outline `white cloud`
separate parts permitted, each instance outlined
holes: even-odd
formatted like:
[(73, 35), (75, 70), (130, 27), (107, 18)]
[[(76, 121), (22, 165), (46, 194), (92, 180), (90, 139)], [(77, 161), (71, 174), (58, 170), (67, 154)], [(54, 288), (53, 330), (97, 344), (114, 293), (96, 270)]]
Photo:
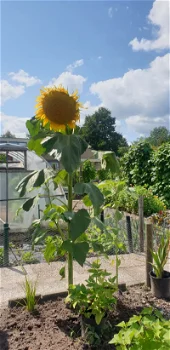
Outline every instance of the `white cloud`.
[(8, 74), (11, 78), (14, 81), (18, 82), (18, 83), (26, 85), (27, 87), (32, 86), (36, 84), (40, 84), (42, 83), (40, 79), (35, 76), (31, 76), (26, 72), (24, 70), (20, 69), (19, 71), (15, 73), (16, 72), (11, 72)]
[(74, 69), (83, 65), (84, 64), (84, 60), (83, 59), (79, 59), (81, 60), (78, 60), (74, 62), (66, 67), (67, 71), (73, 72)]
[(56, 78), (51, 78), (53, 79), (49, 82), (48, 86), (51, 86), (56, 85), (56, 86), (61, 84), (62, 85), (66, 88), (68, 88), (68, 89), (71, 94), (74, 90), (78, 89), (80, 93), (81, 93), (83, 89), (83, 85), (86, 81), (87, 79), (84, 77), (80, 75), (75, 75), (70, 72), (67, 71), (62, 73)]
[(1, 99), (0, 104), (3, 105), (7, 100), (11, 99), (15, 99), (19, 97), (20, 96), (25, 93), (25, 87), (22, 85), (12, 85), (6, 80), (1, 80), (0, 85), (0, 93)]
[(113, 16), (113, 8), (111, 6), (108, 10), (108, 15), (111, 19)]
[(170, 129), (170, 120), (168, 115), (167, 115), (163, 117), (156, 117), (151, 118), (147, 116), (137, 115), (136, 116), (132, 116), (128, 117), (125, 121), (127, 125), (130, 129), (132, 129), (138, 133), (142, 134), (143, 136), (150, 133), (151, 130), (156, 127), (161, 126), (165, 126), (169, 131)]
[(7, 131), (10, 130), (13, 135), (14, 133), (16, 137), (25, 137), (27, 132), (26, 126), (25, 124), (28, 119), (29, 118), (23, 118), (15, 116), (7, 115), (5, 113), (1, 112), (0, 115), (1, 123), (2, 125), (1, 134), (3, 134)]
[(132, 117), (134, 117), (133, 122), (137, 121), (136, 116), (143, 118), (142, 120), (146, 121), (145, 125), (149, 119), (150, 123), (160, 124), (161, 126), (161, 118), (166, 118), (169, 113), (169, 62), (170, 54), (166, 54), (165, 56), (161, 57), (158, 56), (155, 60), (151, 62), (148, 68), (142, 69), (130, 70), (121, 77), (117, 78), (113, 78), (105, 81), (100, 81), (91, 85), (90, 89), (91, 93), (97, 95), (102, 105), (111, 110), (113, 116), (120, 120), (124, 120), (129, 118), (128, 123), (130, 123), (133, 128)]
[(169, 0), (168, 1), (162, 0), (155, 0), (148, 16), (148, 19), (150, 23), (154, 26), (154, 34), (155, 32), (154, 39), (150, 40), (143, 38), (140, 40), (136, 37), (129, 43), (134, 51), (145, 50), (143, 51), (157, 50), (161, 50), (170, 48), (170, 44), (169, 19)]

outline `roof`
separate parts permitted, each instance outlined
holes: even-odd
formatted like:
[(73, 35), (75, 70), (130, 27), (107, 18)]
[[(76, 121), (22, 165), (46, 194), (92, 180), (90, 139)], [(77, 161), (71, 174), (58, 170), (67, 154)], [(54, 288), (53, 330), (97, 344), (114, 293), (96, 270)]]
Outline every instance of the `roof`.
[(23, 151), (27, 151), (27, 147), (14, 144), (8, 143), (1, 143), (0, 146), (0, 151), (17, 151), (15, 152), (20, 151), (20, 152)]

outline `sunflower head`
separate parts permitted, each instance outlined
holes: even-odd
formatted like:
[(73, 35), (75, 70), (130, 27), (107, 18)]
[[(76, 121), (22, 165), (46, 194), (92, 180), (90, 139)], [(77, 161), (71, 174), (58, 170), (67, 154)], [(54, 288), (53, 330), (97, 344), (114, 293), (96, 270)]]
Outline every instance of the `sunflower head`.
[(55, 86), (51, 88), (45, 88), (42, 90), (40, 90), (40, 94), (37, 99), (36, 112), (36, 118), (42, 121), (44, 127), (48, 122), (50, 125), (50, 129), (56, 131), (61, 131), (65, 130), (68, 125), (71, 129), (75, 129), (76, 122), (80, 120), (80, 107), (83, 107), (79, 101), (78, 91), (73, 92), (75, 93), (69, 94), (68, 91), (63, 86), (56, 87)]

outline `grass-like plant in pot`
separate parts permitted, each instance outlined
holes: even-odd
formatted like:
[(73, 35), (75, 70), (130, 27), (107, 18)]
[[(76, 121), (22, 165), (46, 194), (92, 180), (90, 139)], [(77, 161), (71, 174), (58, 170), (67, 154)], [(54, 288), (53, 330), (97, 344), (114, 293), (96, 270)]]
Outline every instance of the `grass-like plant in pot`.
[(168, 231), (167, 235), (163, 235), (161, 238), (160, 244), (158, 248), (157, 252), (151, 251), (152, 255), (153, 261), (152, 265), (153, 269), (150, 274), (151, 284), (151, 289), (154, 296), (158, 298), (165, 298), (170, 299), (170, 272), (164, 270), (165, 264), (167, 263), (169, 251), (170, 251), (169, 245), (170, 241), (170, 234)]
[(66, 302), (70, 304), (74, 309), (76, 309), (81, 316), (82, 330), (82, 335), (84, 335), (87, 327), (89, 325), (94, 327), (96, 331), (100, 330), (103, 320), (106, 319), (108, 311), (112, 310), (117, 300), (114, 294), (117, 290), (117, 286), (115, 282), (117, 277), (110, 277), (111, 274), (104, 270), (100, 268), (101, 265), (98, 259), (92, 263), (92, 267), (88, 270), (90, 274), (88, 279), (86, 280), (86, 284), (71, 285), (69, 288), (69, 294), (67, 298), (66, 297)]

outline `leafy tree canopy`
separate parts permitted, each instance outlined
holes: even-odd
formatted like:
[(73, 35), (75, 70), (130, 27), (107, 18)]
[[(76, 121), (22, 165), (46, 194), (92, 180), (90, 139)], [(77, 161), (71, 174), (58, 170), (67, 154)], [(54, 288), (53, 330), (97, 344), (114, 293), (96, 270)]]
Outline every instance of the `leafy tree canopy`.
[(153, 129), (150, 133), (149, 137), (141, 137), (137, 139), (137, 140), (132, 143), (134, 144), (136, 144), (147, 141), (151, 146), (156, 147), (158, 147), (164, 143), (169, 142), (170, 142), (170, 132), (166, 127), (162, 126), (161, 126)]
[(16, 136), (9, 131), (5, 131), (7, 132), (5, 133), (0, 137), (7, 138), (16, 138)]
[(85, 139), (88, 144), (95, 150), (106, 151), (114, 151), (117, 155), (119, 147), (127, 147), (128, 145), (126, 139), (120, 134), (115, 131), (115, 127), (116, 119), (111, 116), (111, 112), (107, 109), (102, 107), (92, 115), (86, 116), (85, 122), (81, 130), (82, 135)]
[(166, 127), (160, 126), (155, 128), (151, 131), (150, 135), (147, 140), (152, 146), (158, 147), (162, 144), (168, 142), (170, 142), (170, 133)]

